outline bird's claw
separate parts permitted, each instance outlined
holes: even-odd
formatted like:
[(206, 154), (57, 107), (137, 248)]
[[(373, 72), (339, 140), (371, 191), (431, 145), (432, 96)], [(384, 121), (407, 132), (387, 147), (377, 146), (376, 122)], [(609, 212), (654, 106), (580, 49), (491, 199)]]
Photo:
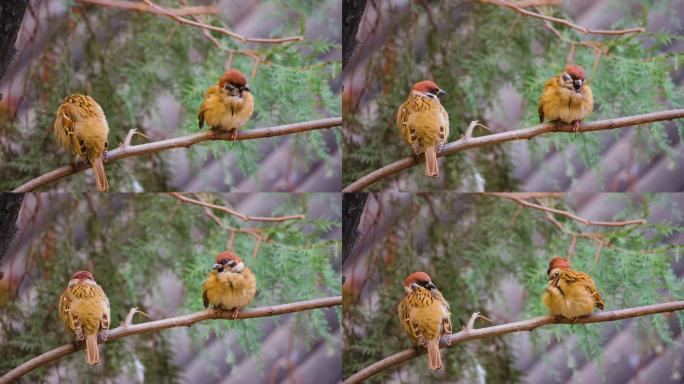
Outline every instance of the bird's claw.
[(231, 318), (232, 320), (236, 320), (238, 316), (239, 312), (239, 310), (238, 308), (234, 308), (232, 311)]
[(237, 135), (238, 133), (237, 128), (236, 130), (235, 128), (231, 130), (231, 134), (230, 139), (234, 141), (237, 139)]
[(212, 315), (214, 319), (219, 319), (221, 315), (222, 311), (222, 308), (218, 307), (214, 307), (213, 313)]

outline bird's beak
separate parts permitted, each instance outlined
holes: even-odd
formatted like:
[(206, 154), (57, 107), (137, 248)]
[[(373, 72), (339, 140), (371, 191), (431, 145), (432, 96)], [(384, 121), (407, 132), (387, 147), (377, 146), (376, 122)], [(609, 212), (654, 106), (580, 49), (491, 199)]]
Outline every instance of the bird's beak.
[(429, 282), (426, 286), (427, 289), (430, 290), (436, 289), (436, 286), (431, 282)]
[(222, 268), (223, 267), (222, 265), (217, 263), (218, 264), (214, 264), (212, 268), (213, 270), (217, 270)]
[(579, 79), (574, 81), (574, 87), (576, 91), (580, 91), (578, 90), (581, 89), (581, 88), (583, 84), (583, 80)]
[(437, 93), (437, 97), (440, 97), (447, 94), (444, 90), (440, 89), (439, 90)]

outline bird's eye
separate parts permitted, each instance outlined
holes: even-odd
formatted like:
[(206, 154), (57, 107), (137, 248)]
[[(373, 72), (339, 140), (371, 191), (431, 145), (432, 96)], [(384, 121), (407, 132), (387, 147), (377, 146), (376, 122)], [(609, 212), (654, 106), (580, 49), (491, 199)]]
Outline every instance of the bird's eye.
[(228, 262), (228, 266), (232, 267), (236, 265), (237, 264), (236, 261), (232, 260)]

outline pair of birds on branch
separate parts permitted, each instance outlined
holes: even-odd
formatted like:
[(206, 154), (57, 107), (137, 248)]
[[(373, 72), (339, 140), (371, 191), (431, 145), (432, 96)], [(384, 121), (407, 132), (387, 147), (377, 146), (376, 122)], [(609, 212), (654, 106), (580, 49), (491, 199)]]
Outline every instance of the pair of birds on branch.
[[(447, 112), (440, 102), (439, 97), (447, 93), (431, 80), (425, 80), (414, 84), (407, 99), (399, 108), (397, 114), (397, 125), (400, 136), (410, 147), (416, 157), (423, 153), (425, 157), (425, 175), (432, 177), (439, 177), (439, 170), (437, 160), (437, 155), (446, 143), (449, 135), (449, 120)], [(563, 123), (573, 124), (575, 133), (579, 132), (579, 123), (593, 111), (593, 97), (591, 89), (585, 82), (585, 72), (579, 65), (569, 64), (561, 74), (553, 77), (545, 82), (542, 94), (538, 101), (538, 111), (541, 124), (546, 119), (554, 123), (558, 126)]]
[[(103, 109), (92, 97), (80, 94), (74, 94), (67, 97), (57, 110), (57, 115), (53, 129), (57, 142), (73, 154), (81, 157), (92, 166), (95, 177), (97, 189), (102, 192), (110, 190), (104, 167), (105, 156), (108, 146), (108, 138), (109, 129)], [(239, 70), (229, 69), (221, 77), (218, 83), (207, 89), (198, 114), (199, 126), (200, 130), (205, 123), (217, 131), (224, 131), (231, 132), (231, 140), (236, 140), (238, 129), (242, 128), (252, 116), (254, 109), (254, 99), (249, 88), (245, 77)]]
[[(442, 367), (439, 342), (442, 335), (452, 333), (450, 305), (426, 272), (413, 272), (404, 281), (405, 295), (398, 307), (398, 314), (401, 326), (405, 333), (416, 343), (427, 348), (428, 354), (428, 367), (434, 371)], [(564, 258), (556, 257), (551, 260), (547, 272), (548, 282), (542, 300), (552, 316), (558, 316), (570, 319), (574, 322), (581, 317), (590, 315), (595, 308), (604, 309), (604, 302), (599, 293), (593, 280), (588, 274), (571, 269), (569, 261)]]
[[(102, 338), (106, 340), (110, 325), (110, 308), (109, 301), (104, 291), (96, 282), (91, 272), (87, 271), (78, 271), (73, 275), (66, 288), (61, 294), (59, 300), (59, 317), (64, 326), (74, 337), (78, 341), (85, 341), (86, 351), (86, 362), (91, 365), (100, 363), (98, 348), (98, 334), (102, 331)], [(225, 251), (217, 256), (211, 271), (203, 284), (203, 302), (206, 309), (210, 304), (215, 308), (214, 317), (219, 318), (222, 311), (227, 310), (232, 311), (231, 319), (236, 320), (240, 309), (253, 302), (256, 291), (256, 280), (252, 271), (246, 266), (239, 256), (229, 251)]]

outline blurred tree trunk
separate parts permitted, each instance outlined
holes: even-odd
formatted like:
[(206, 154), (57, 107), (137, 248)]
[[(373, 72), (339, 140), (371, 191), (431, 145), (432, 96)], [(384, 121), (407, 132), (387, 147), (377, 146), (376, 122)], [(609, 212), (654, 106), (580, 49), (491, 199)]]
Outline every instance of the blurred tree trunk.
[(343, 0), (342, 31), (342, 40), (343, 44), (342, 59), (342, 64), (344, 68), (349, 59), (353, 56), (357, 43), (356, 36), (360, 22), (362, 18), (366, 5), (367, 0)]
[(22, 193), (0, 193), (0, 261), (1, 261), (14, 239), (18, 229), (16, 225), (17, 218), (22, 205), (24, 194)]
[[(28, 0), (4, 0), (0, 2), (0, 81), (13, 61), (16, 54), (15, 43), (28, 4)], [(0, 99), (3, 97), (0, 93)]]
[(368, 195), (368, 193), (345, 193), (343, 196), (343, 202), (342, 209), (343, 213), (342, 218), (342, 264), (343, 266), (347, 258), (351, 253), (358, 235), (357, 228), (364, 210)]

